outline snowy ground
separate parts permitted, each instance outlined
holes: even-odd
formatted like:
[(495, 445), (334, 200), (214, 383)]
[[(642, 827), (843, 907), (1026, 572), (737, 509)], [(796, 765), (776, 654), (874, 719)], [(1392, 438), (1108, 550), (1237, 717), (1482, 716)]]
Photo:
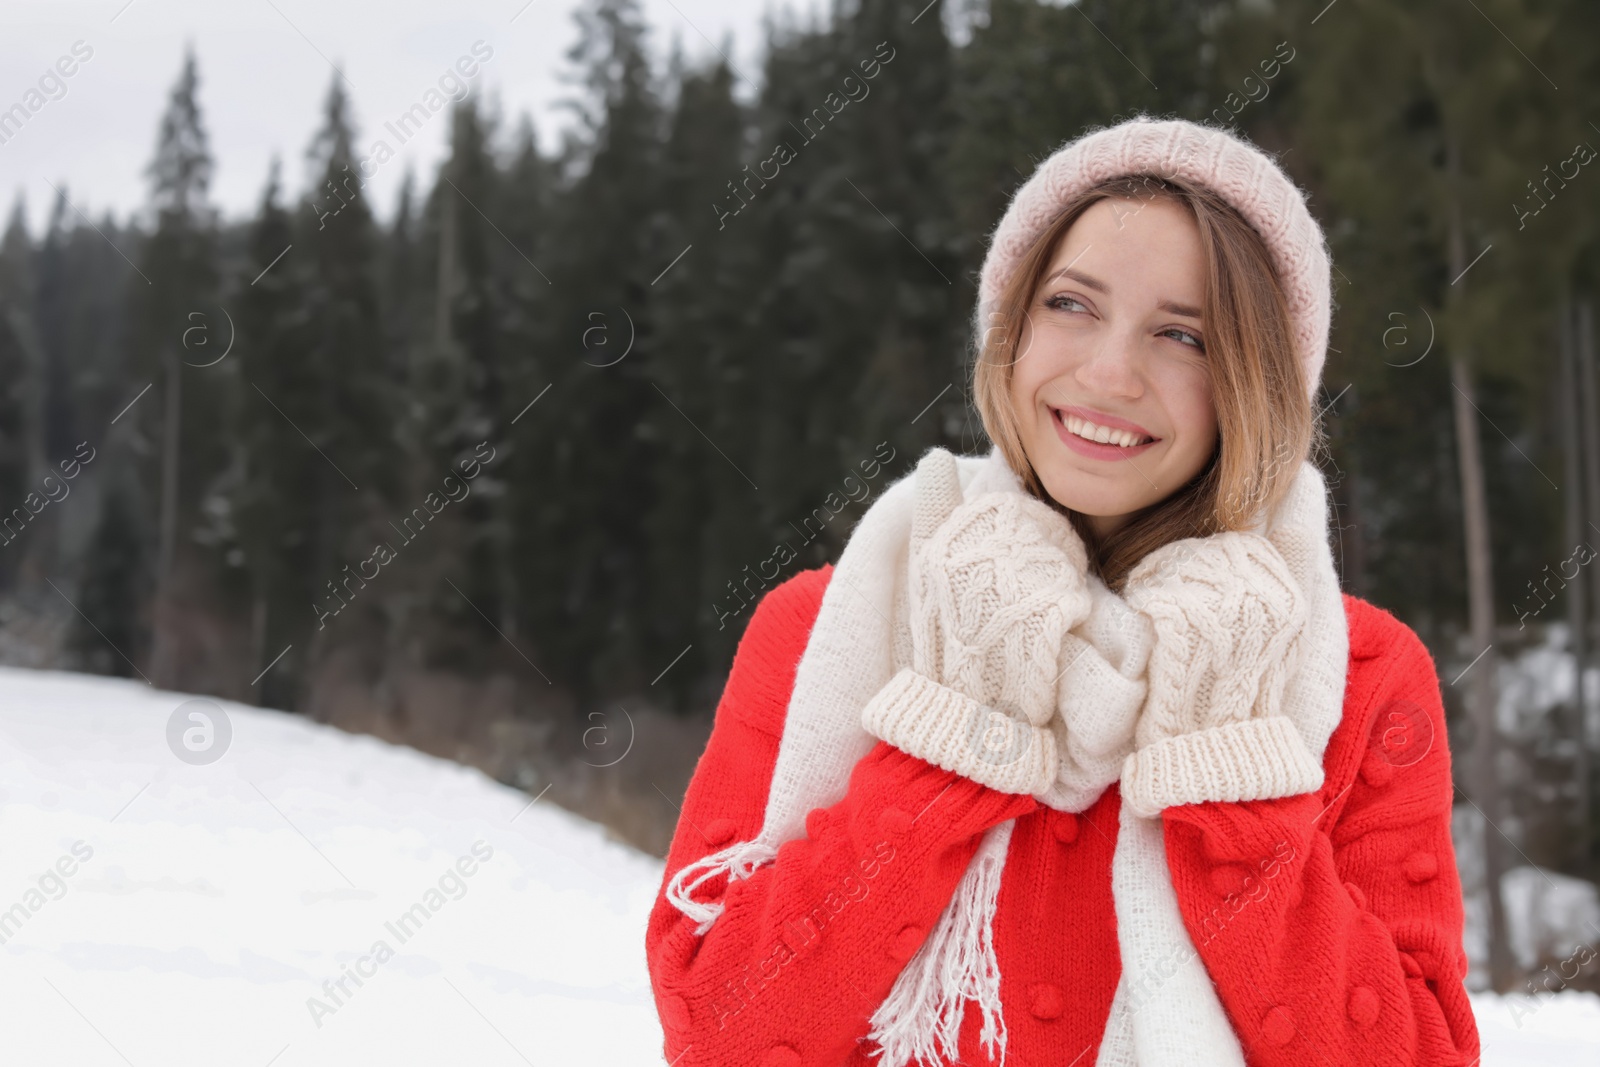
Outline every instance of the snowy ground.
[(1535, 998), (1483, 994), (1472, 997), (1479, 1026), (1483, 1067), (1595, 1067), (1600, 1061), (1600, 995), (1565, 993)]
[[(190, 766), (168, 749), (168, 717), (189, 698), (136, 684), (64, 674), (0, 669), (0, 910), (22, 903), (27, 919), (0, 929), (0, 998), (6, 1017), (0, 1060), (8, 1064), (139, 1067), (460, 1064), (659, 1064), (661, 1041), (645, 970), (642, 931), (661, 871), (659, 861), (606, 839), (600, 828), (458, 765), (290, 716), (222, 702), (233, 731), (225, 756), (211, 765)], [(348, 977), (337, 1002), (322, 987), (358, 967), (368, 975), (359, 986)], [(398, 918), (419, 903), (427, 916), (401, 929)], [(372, 951), (380, 940), (394, 951), (380, 963)], [(332, 1009), (313, 1016), (313, 996)]]
[[(659, 861), (606, 839), (600, 828), (457, 765), (286, 715), (157, 691), (139, 684), (73, 675), (0, 668), (0, 1001), (5, 1004), (4, 1063), (125, 1067), (471, 1064), (659, 1065), (661, 1043), (642, 954), (644, 924), (661, 875)], [(1487, 1067), (1600, 1063), (1600, 997), (1564, 995), (1541, 1002), (1478, 998)], [(212, 735), (188, 711), (209, 712)]]

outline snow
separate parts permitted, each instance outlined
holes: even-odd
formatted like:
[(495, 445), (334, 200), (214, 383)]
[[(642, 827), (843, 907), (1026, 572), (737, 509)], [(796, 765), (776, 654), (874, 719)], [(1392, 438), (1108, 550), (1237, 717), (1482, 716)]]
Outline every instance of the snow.
[[(1508, 870), (1502, 877), (1502, 891), (1507, 911), (1508, 933), (1515, 958), (1523, 968), (1533, 968), (1539, 959), (1565, 959), (1581, 946), (1600, 946), (1600, 890), (1591, 882), (1526, 863)], [(1464, 943), (1472, 969), (1468, 985), (1475, 990), (1487, 988), (1487, 902), (1483, 889), (1482, 815), (1468, 803), (1454, 808), (1452, 830), (1458, 867), (1462, 882), (1466, 915)]]
[(1483, 1067), (1591, 1067), (1600, 1061), (1600, 997), (1593, 993), (1564, 992), (1537, 997), (1476, 994), (1471, 997), (1479, 1027)]
[[(609, 838), (602, 828), (457, 764), (279, 712), (152, 689), (138, 682), (0, 667), (0, 997), (7, 1006), (6, 1063), (84, 1065), (383, 1065), (660, 1064), (662, 1043), (642, 952), (644, 927), (663, 872), (659, 861)], [(1475, 995), (1488, 1067), (1600, 1063), (1600, 996), (1565, 992), (1536, 998)], [(220, 756), (223, 733), (187, 716), (197, 708), (232, 731)]]
[[(214, 700), (233, 728), (228, 750), (209, 766), (184, 763), (167, 746), (168, 719), (190, 697), (120, 680), (0, 668), (0, 924), (1, 999), (6, 1005), (5, 1063), (111, 1065), (507, 1064), (660, 1063), (662, 1042), (644, 962), (643, 930), (662, 871), (660, 861), (608, 839), (602, 828), (459, 765), (282, 713)], [(336, 1002), (321, 988), (365, 957), (365, 978)], [(385, 926), (419, 903), (425, 916), (395, 933)], [(315, 1019), (307, 1001), (315, 996), (331, 1007)], [(380, 940), (394, 952), (381, 963), (371, 953)]]
[[(1515, 860), (1525, 861), (1504, 873), (1502, 887), (1512, 951), (1521, 967), (1533, 969), (1539, 960), (1566, 960), (1600, 950), (1600, 888), (1590, 882), (1531, 864), (1519, 843), (1526, 833), (1522, 820), (1507, 812), (1496, 822)], [(1576, 677), (1566, 624), (1553, 621), (1527, 643), (1497, 660), (1498, 728), (1506, 737), (1526, 744), (1565, 728), (1554, 716), (1572, 702)], [(1487, 988), (1487, 901), (1485, 891), (1482, 813), (1468, 801), (1455, 806), (1451, 829), (1465, 898), (1466, 924), (1464, 943), (1472, 967), (1468, 987), (1478, 992)], [(1600, 703), (1592, 699), (1600, 690), (1600, 671), (1589, 669), (1584, 690), (1592, 698), (1588, 710), (1590, 736), (1600, 735)], [(1515, 761), (1500, 763), (1510, 790), (1536, 788)], [(1551, 804), (1571, 803), (1569, 796), (1551, 793)], [(1543, 782), (1536, 785), (1548, 791), (1553, 783)]]

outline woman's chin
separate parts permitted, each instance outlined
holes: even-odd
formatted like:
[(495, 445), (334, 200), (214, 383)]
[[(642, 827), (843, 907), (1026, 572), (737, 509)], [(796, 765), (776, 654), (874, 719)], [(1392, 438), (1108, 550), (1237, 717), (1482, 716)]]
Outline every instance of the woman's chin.
[(1047, 483), (1045, 488), (1059, 505), (1095, 521), (1095, 525), (1100, 525), (1100, 520), (1116, 520), (1127, 516), (1145, 506), (1148, 502), (1131, 496), (1112, 498), (1073, 492), (1061, 493), (1053, 492)]

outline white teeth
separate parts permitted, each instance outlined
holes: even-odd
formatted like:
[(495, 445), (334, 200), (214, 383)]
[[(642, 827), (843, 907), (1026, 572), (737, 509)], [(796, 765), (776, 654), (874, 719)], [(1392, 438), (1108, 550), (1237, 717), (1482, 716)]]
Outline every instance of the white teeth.
[(1076, 435), (1095, 442), (1112, 444), (1123, 447), (1128, 447), (1144, 443), (1146, 438), (1130, 431), (1119, 430), (1097, 425), (1080, 418), (1062, 413), (1061, 418), (1067, 429)]

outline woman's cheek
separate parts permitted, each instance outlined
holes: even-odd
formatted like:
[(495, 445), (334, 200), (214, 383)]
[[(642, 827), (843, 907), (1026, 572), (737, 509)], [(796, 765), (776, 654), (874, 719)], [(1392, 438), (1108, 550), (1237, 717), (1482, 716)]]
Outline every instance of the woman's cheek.
[(1217, 427), (1208, 374), (1203, 366), (1197, 366), (1191, 361), (1170, 363), (1160, 368), (1151, 384), (1159, 399), (1159, 406), (1166, 414), (1173, 441), (1162, 462), (1171, 477), (1183, 482), (1197, 474), (1205, 467), (1215, 449), (1217, 437)]
[(1179, 425), (1174, 428), (1197, 443), (1215, 440), (1217, 423), (1209, 375), (1203, 365), (1189, 364), (1175, 369), (1167, 384), (1167, 408), (1178, 416)]
[(1033, 380), (1035, 362), (1025, 358), (1018, 361), (1012, 369), (1010, 381), (1010, 397), (1012, 410), (1016, 415), (1019, 425), (1019, 429), (1025, 437), (1032, 432), (1037, 415), (1035, 408), (1035, 398), (1036, 384)]
[(1011, 386), (1013, 410), (1018, 413), (1024, 431), (1051, 428), (1038, 426), (1041, 416), (1039, 405), (1053, 400), (1064, 403), (1060, 388), (1046, 389), (1049, 383), (1061, 378), (1068, 372), (1071, 360), (1066, 348), (1059, 339), (1035, 328), (1026, 330), (1019, 348), (1020, 355), (1012, 369)]

